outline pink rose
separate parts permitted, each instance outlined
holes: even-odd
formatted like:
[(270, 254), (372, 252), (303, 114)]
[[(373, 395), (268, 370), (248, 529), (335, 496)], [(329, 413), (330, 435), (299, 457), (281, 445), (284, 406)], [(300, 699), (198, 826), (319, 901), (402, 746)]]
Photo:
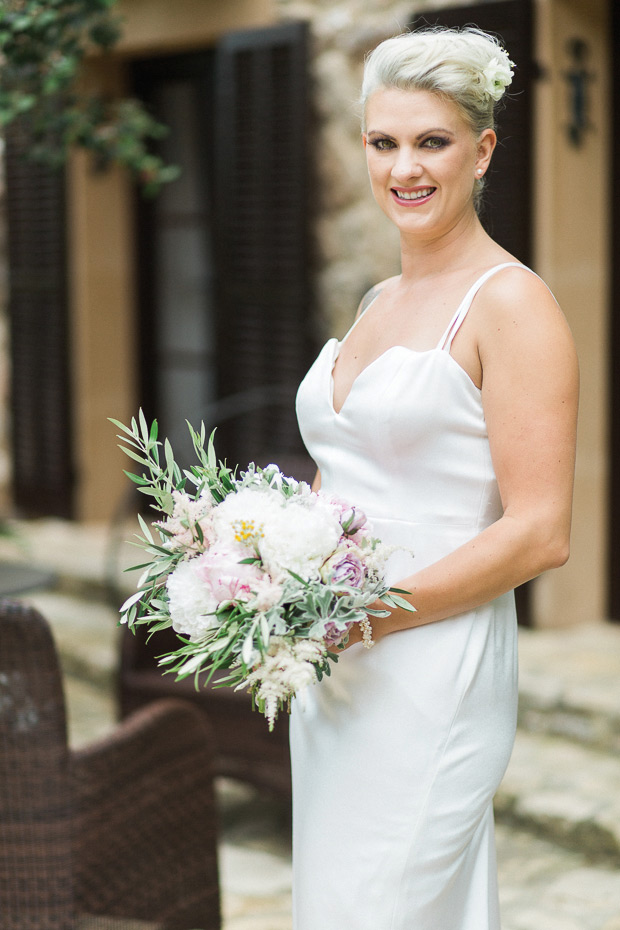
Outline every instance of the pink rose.
[(350, 507), (340, 515), (340, 523), (344, 533), (351, 537), (364, 527), (367, 521), (366, 515), (361, 509), (354, 507)]

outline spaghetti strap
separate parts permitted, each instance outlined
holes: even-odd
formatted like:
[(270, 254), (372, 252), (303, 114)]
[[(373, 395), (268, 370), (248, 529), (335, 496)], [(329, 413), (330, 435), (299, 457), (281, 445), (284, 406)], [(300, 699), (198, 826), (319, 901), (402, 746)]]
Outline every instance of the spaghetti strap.
[(349, 336), (356, 327), (360, 321), (366, 314), (374, 304), (381, 291), (378, 291), (372, 298), (368, 304), (356, 317), (352, 324), (345, 334), (339, 342), (341, 346), (345, 343)]
[(468, 291), (438, 343), (437, 348), (449, 352), (454, 338), (463, 322), (478, 291), (487, 280), (499, 271), (507, 267), (521, 267), (535, 275), (527, 266), (517, 262), (505, 262), (492, 267), (477, 279)]

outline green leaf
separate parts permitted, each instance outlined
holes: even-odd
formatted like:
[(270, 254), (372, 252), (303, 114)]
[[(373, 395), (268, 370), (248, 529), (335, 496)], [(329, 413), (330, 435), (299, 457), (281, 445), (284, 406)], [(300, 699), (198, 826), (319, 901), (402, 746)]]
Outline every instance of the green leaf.
[(149, 466), (149, 461), (145, 457), (140, 455), (132, 450), (124, 446), (118, 446), (127, 456), (141, 464), (147, 467)]
[(134, 432), (128, 427), (123, 424), (122, 422), (110, 417), (107, 419), (115, 426), (120, 429), (124, 432), (131, 436), (134, 436)]
[(138, 513), (138, 521), (145, 537), (150, 543), (154, 544), (154, 540), (149, 526), (143, 518), (141, 514)]
[(164, 452), (167, 469), (169, 474), (173, 475), (175, 470), (176, 464), (174, 458), (173, 450), (171, 445), (167, 437), (164, 442)]
[(141, 433), (145, 446), (148, 446), (149, 442), (150, 431), (145, 417), (141, 407), (138, 414)]
[(389, 606), (400, 607), (410, 612), (416, 612), (415, 607), (397, 594), (391, 593), (387, 593), (380, 599)]
[(126, 613), (129, 609), (132, 606), (141, 600), (144, 594), (144, 591), (138, 591), (130, 596), (121, 606), (119, 610), (120, 613)]

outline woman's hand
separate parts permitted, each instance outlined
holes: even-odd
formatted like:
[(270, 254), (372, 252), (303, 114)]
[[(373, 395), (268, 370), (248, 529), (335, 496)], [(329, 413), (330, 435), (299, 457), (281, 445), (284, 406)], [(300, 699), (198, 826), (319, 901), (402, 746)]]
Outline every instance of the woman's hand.
[[(366, 614), (367, 620), (371, 627), (373, 644), (375, 644), (389, 632), (389, 628), (381, 626), (391, 619), (378, 617)], [(360, 623), (355, 622), (349, 631), (347, 640), (343, 637), (338, 645), (338, 649), (346, 649), (355, 644), (363, 642), (363, 631)], [(378, 600), (369, 605), (372, 610), (387, 610), (386, 606), (382, 601)]]

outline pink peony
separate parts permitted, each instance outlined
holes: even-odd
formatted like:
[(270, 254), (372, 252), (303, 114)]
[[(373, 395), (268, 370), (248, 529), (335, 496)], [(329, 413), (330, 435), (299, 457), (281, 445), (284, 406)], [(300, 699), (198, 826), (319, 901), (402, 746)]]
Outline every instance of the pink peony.
[(254, 564), (241, 564), (240, 559), (244, 555), (231, 549), (214, 546), (194, 560), (197, 575), (212, 593), (218, 603), (229, 600), (248, 600), (252, 593), (252, 589), (263, 577), (263, 572)]

